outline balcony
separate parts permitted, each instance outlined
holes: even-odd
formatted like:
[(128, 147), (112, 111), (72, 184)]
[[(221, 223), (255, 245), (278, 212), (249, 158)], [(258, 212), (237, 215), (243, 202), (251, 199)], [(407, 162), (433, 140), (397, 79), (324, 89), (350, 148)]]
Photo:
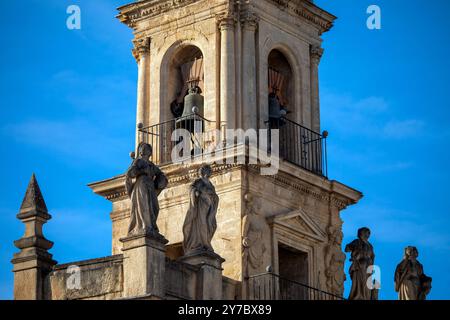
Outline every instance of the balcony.
[(247, 278), (248, 290), (248, 300), (345, 300), (343, 297), (303, 284), (299, 282), (283, 278), (276, 274), (272, 273), (265, 273), (253, 276)]
[(205, 154), (210, 152), (209, 150), (215, 145), (225, 146), (225, 140), (226, 124), (217, 125), (216, 121), (211, 121), (197, 114), (190, 116), (170, 120), (148, 127), (138, 127), (140, 134), (140, 141), (148, 143), (153, 146), (153, 152), (152, 161), (156, 164), (162, 166), (172, 163), (172, 152), (179, 142), (182, 141), (182, 136), (177, 136), (176, 129), (184, 129), (190, 132), (196, 132), (196, 134), (191, 134), (187, 142), (192, 151), (191, 155)]
[(286, 118), (280, 118), (282, 119), (270, 120), (266, 122), (269, 132), (269, 137), (273, 136), (272, 130), (279, 129), (279, 154), (281, 159), (294, 164), (317, 175), (328, 177), (327, 164), (327, 152), (326, 139), (329, 134), (325, 131), (321, 134), (315, 132), (297, 123)]
[[(181, 128), (197, 134), (190, 134), (189, 144), (192, 151), (191, 155), (205, 154), (211, 152), (211, 146), (218, 146), (222, 148), (230, 147), (230, 141), (226, 141), (226, 124), (208, 120), (197, 114), (187, 117), (175, 119), (160, 123), (152, 126), (139, 128), (140, 136), (140, 140), (153, 145), (153, 156), (152, 160), (155, 164), (164, 165), (172, 163), (172, 152), (177, 144), (181, 141), (180, 138), (175, 136), (174, 131)], [(274, 130), (278, 130), (279, 138), (279, 155), (281, 159), (296, 165), (319, 176), (327, 177), (327, 154), (326, 143), (327, 133), (319, 134), (297, 123), (285, 118), (282, 118), (275, 121), (266, 121), (269, 146), (275, 136)], [(268, 152), (270, 154), (270, 146)]]

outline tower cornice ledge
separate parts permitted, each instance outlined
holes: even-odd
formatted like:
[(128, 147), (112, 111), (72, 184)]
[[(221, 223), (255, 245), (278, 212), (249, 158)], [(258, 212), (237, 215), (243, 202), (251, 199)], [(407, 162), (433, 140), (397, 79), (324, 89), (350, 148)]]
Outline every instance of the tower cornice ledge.
[[(123, 23), (131, 28), (135, 28), (138, 21), (158, 16), (158, 15), (205, 0), (144, 0), (127, 4), (116, 9), (120, 12), (116, 17)], [(274, 4), (293, 15), (305, 19), (314, 25), (318, 27), (320, 34), (329, 31), (333, 26), (333, 22), (337, 17), (313, 4), (312, 2), (304, 0), (299, 0), (295, 1), (289, 0), (264, 0)], [(256, 5), (263, 0), (248, 0), (247, 5), (242, 7), (242, 12), (234, 12), (238, 16), (246, 11), (246, 8), (252, 4)], [(224, 0), (218, 1), (218, 5), (225, 4), (230, 8), (234, 8), (235, 0)], [(210, 10), (210, 2), (204, 9)]]
[(144, 18), (150, 18), (175, 9), (186, 6), (193, 3), (201, 1), (202, 0), (149, 0), (143, 1), (135, 2), (122, 6), (116, 9), (120, 12), (116, 17), (123, 23), (127, 25), (131, 28), (134, 28), (136, 22)]
[[(319, 176), (297, 166), (285, 161), (280, 161), (280, 170), (278, 174), (271, 176), (264, 176), (268, 179), (272, 180), (286, 188), (293, 188), (311, 196), (320, 201), (331, 204), (341, 210), (345, 209), (349, 206), (357, 203), (363, 196), (361, 192), (335, 180), (330, 180), (324, 177)], [(125, 186), (125, 175), (120, 175), (115, 177), (97, 182), (92, 183), (88, 185), (92, 191), (108, 200), (113, 202), (121, 200), (127, 197)], [(186, 166), (172, 164), (161, 167), (168, 177), (170, 186), (177, 186), (192, 180), (196, 175), (199, 166), (193, 165)], [(212, 165), (213, 171), (213, 176), (221, 174), (225, 171), (244, 170), (248, 170), (256, 174), (260, 174), (261, 165), (218, 164)]]
[[(315, 25), (319, 27), (320, 34), (324, 33), (330, 30), (333, 26), (334, 21), (337, 17), (326, 11), (320, 8), (313, 3), (309, 1), (303, 0), (291, 1), (293, 0), (267, 0), (273, 3), (282, 8), (291, 14), (301, 17), (307, 20)], [(252, 0), (255, 2), (259, 2), (261, 0)]]

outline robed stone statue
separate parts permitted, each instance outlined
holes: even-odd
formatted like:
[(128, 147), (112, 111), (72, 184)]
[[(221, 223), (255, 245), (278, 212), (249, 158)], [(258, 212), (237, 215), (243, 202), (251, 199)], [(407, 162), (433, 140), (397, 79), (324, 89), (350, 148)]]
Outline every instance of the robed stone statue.
[(185, 255), (189, 255), (201, 252), (214, 252), (211, 242), (217, 228), (216, 215), (219, 202), (219, 198), (210, 179), (212, 172), (211, 166), (207, 165), (200, 168), (199, 173), (200, 177), (191, 184), (190, 191), (190, 202), (188, 211), (184, 222), (183, 231), (184, 238), (183, 247)]
[(332, 290), (331, 292), (338, 295), (342, 295), (344, 288), (344, 283), (346, 279), (346, 275), (342, 270), (345, 264), (346, 256), (342, 251), (341, 244), (342, 244), (343, 234), (341, 228), (335, 226), (328, 229), (329, 243), (326, 258), (328, 268), (324, 271), (327, 277), (327, 283), (328, 287)]
[(431, 283), (432, 279), (424, 274), (423, 267), (421, 263), (417, 260), (418, 254), (417, 247), (409, 246), (405, 248), (404, 258), (401, 263), (397, 267), (395, 273), (395, 289), (399, 296), (399, 300), (425, 300), (431, 289)]
[(152, 155), (152, 145), (145, 143), (141, 143), (138, 148), (138, 154), (126, 174), (126, 191), (131, 200), (131, 214), (128, 235), (145, 234), (159, 235), (159, 231), (157, 225), (157, 220), (159, 213), (158, 195), (167, 187), (168, 181), (166, 177), (158, 167), (149, 160)]
[(351, 290), (348, 300), (377, 300), (377, 296), (378, 290), (369, 287), (368, 280), (370, 276), (369, 272), (369, 267), (374, 265), (375, 256), (373, 248), (369, 241), (370, 233), (370, 229), (365, 227), (358, 230), (358, 238), (345, 246), (345, 252), (351, 252), (351, 258), (350, 260), (352, 263), (349, 271), (352, 282)]
[(261, 203), (259, 199), (255, 201), (251, 194), (246, 194), (245, 199), (247, 203), (247, 207), (246, 214), (243, 218), (242, 223), (243, 250), (244, 272), (245, 277), (257, 273), (264, 273), (264, 260), (265, 254), (268, 250), (268, 246), (266, 243), (266, 237), (271, 233), (265, 217), (262, 213)]

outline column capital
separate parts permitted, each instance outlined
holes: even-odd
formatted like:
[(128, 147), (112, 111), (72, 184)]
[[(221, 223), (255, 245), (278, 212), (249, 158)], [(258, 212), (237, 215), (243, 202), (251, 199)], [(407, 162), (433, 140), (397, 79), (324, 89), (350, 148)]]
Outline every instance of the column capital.
[(313, 62), (317, 64), (319, 63), (323, 54), (324, 50), (324, 49), (319, 46), (315, 45), (312, 45), (310, 48), (310, 56)]
[(222, 15), (217, 17), (217, 19), (220, 31), (229, 30), (233, 30), (237, 21), (235, 15), (225, 14), (227, 15)]
[(133, 55), (138, 62), (143, 54), (148, 54), (150, 51), (151, 37), (145, 37), (133, 40), (134, 47), (132, 50)]
[(259, 18), (255, 13), (251, 12), (246, 12), (241, 18), (241, 23), (243, 27), (243, 29), (247, 30), (254, 31), (257, 29), (258, 25), (260, 19)]

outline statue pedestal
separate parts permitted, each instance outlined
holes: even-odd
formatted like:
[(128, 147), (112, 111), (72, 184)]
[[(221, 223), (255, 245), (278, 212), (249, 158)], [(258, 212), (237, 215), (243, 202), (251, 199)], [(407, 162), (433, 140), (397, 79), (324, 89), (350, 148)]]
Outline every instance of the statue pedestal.
[(208, 251), (197, 251), (184, 256), (179, 259), (180, 262), (192, 265), (199, 266), (200, 268), (197, 278), (197, 282), (196, 299), (201, 300), (222, 300), (223, 296), (222, 295), (222, 264), (225, 260), (214, 252)]
[(165, 289), (164, 285), (165, 277), (165, 269), (166, 251), (165, 247), (168, 242), (161, 234), (139, 234), (130, 236), (120, 239), (123, 244), (123, 249), (124, 261), (123, 265), (124, 271), (124, 298), (140, 297), (149, 295), (163, 299), (165, 295)]

